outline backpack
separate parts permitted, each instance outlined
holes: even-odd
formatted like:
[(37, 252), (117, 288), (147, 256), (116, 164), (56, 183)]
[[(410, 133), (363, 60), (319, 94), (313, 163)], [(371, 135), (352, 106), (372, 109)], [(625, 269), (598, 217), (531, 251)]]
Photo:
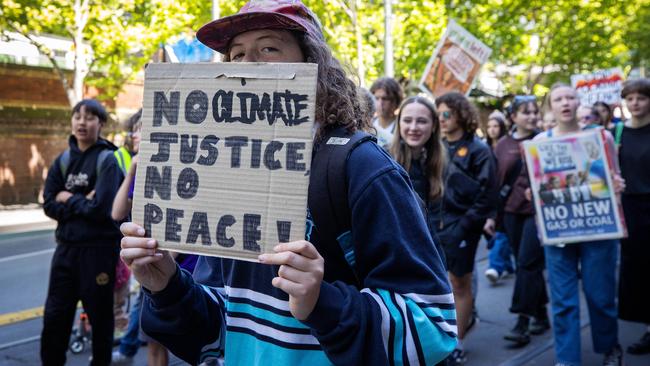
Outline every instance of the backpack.
[[(113, 155), (113, 151), (109, 149), (101, 150), (97, 156), (96, 165), (96, 175), (97, 179), (99, 179), (102, 166), (104, 162), (109, 156)], [(66, 176), (67, 168), (70, 162), (70, 150), (68, 147), (62, 154), (59, 160), (59, 167), (64, 181), (66, 180)]]
[[(355, 270), (354, 244), (351, 240), (351, 213), (348, 200), (347, 162), (354, 149), (367, 142), (377, 143), (376, 137), (363, 131), (349, 132), (344, 128), (338, 128), (326, 133), (322, 141), (314, 150), (314, 156), (312, 160), (308, 192), (310, 213), (318, 225), (318, 232), (329, 241), (336, 241), (357, 282), (358, 288), (361, 284)], [(433, 233), (426, 206), (423, 200), (414, 192), (428, 228)], [(319, 179), (311, 179), (315, 177)]]

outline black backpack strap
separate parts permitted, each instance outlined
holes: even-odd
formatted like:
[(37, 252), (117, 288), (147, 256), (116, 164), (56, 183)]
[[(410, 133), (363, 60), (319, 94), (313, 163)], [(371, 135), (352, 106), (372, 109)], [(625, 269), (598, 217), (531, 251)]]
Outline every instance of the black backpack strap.
[(70, 150), (68, 147), (61, 155), (59, 159), (59, 167), (63, 178), (64, 184), (66, 180), (67, 167), (68, 168), (70, 161)]
[(100, 177), (101, 170), (106, 159), (111, 158), (115, 158), (114, 155), (114, 150), (107, 149), (101, 150), (97, 156), (96, 165), (96, 176), (98, 180)]
[(351, 214), (348, 199), (347, 161), (353, 150), (365, 142), (371, 141), (376, 142), (376, 137), (361, 131), (351, 133), (343, 128), (338, 128), (327, 133), (319, 144), (314, 147), (314, 155), (312, 161), (308, 194), (310, 212), (316, 224), (319, 234), (329, 242), (338, 242), (348, 263), (353, 267), (354, 265), (353, 254), (349, 252), (353, 246), (348, 235), (351, 229)]

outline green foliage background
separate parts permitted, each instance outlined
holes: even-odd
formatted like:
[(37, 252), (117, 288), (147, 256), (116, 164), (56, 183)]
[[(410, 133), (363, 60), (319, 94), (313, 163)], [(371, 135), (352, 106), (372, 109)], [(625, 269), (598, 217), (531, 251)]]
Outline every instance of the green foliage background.
[[(643, 65), (650, 57), (650, 0), (621, 1), (617, 0), (425, 0), (419, 1), (393, 0), (393, 27), (395, 75), (406, 83), (417, 83), (440, 37), (449, 18), (453, 18), (494, 50), (486, 69), (495, 71), (510, 93), (529, 92), (543, 93), (548, 85), (557, 80), (566, 80), (573, 73), (618, 66), (628, 70), (634, 66)], [(87, 76), (86, 83), (104, 89), (106, 98), (114, 98), (124, 83), (141, 69), (161, 43), (172, 41), (189, 28), (194, 30), (211, 19), (211, 3), (182, 0), (96, 0), (91, 2), (90, 19), (83, 36), (93, 50), (93, 72)], [(361, 78), (367, 83), (383, 75), (384, 25), (383, 0), (303, 0), (318, 16), (325, 30), (325, 36), (337, 57), (347, 65), (351, 75)], [(66, 27), (74, 16), (70, 0), (2, 0), (0, 27), (3, 32), (19, 30), (36, 34), (44, 33), (68, 36), (70, 32)], [(246, 2), (239, 0), (220, 0), (221, 16), (233, 14)], [(362, 53), (358, 54), (350, 8), (354, 10), (361, 31)], [(365, 75), (355, 75), (359, 56), (365, 68)]]

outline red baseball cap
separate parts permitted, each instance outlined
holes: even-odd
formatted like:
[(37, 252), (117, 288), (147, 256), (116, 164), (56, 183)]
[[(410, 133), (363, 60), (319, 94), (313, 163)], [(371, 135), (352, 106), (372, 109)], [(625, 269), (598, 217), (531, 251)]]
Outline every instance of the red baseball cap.
[(223, 54), (227, 52), (228, 46), (232, 38), (244, 32), (261, 29), (272, 29), (295, 30), (305, 32), (320, 39), (324, 39), (319, 21), (315, 14), (299, 0), (252, 0), (247, 3), (234, 15), (215, 20), (202, 26), (196, 34), (198, 39), (207, 46)]

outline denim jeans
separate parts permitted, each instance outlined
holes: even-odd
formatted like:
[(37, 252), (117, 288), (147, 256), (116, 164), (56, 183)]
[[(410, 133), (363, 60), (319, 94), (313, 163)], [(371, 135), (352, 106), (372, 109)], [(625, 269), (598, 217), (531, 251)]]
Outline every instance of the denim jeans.
[(141, 289), (133, 304), (130, 311), (128, 327), (126, 332), (120, 341), (119, 351), (124, 355), (131, 357), (135, 356), (141, 343), (139, 336), (139, 328), (141, 307), (143, 294)]
[(495, 269), (500, 275), (506, 270), (511, 273), (515, 273), (512, 257), (512, 251), (505, 233), (497, 231), (495, 235), (492, 239), (495, 242), (489, 252), (489, 268)]
[(552, 307), (555, 348), (557, 361), (572, 365), (580, 365), (581, 361), (580, 323), (578, 281), (582, 278), (582, 286), (588, 307), (593, 348), (596, 353), (605, 353), (611, 351), (618, 342), (618, 333), (616, 295), (616, 268), (619, 240), (604, 240), (600, 241), (569, 244), (563, 247), (545, 246), (545, 253)]

